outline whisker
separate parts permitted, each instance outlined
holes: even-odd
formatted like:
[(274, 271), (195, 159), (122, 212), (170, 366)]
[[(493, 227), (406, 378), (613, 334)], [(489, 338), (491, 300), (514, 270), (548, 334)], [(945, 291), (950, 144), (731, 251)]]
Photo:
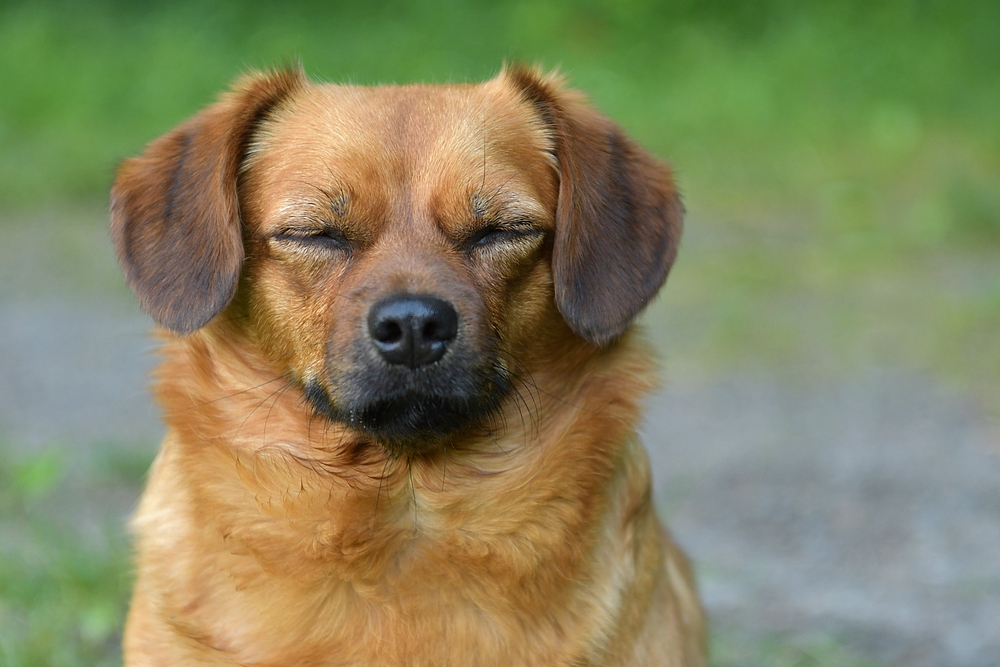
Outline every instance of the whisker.
[(266, 444), (266, 431), (269, 418), (275, 406), (280, 399), (281, 395), (291, 387), (291, 383), (286, 383), (283, 387), (278, 390), (265, 416), (262, 432), (262, 444)]
[[(524, 446), (527, 446), (527, 430), (524, 413), (522, 412), (520, 403), (515, 398), (513, 402), (514, 407), (517, 409), (521, 423), (521, 429), (525, 436)], [(519, 392), (514, 392), (515, 396), (519, 396)]]
[(312, 441), (311, 430), (312, 424), (314, 420), (318, 415), (315, 411), (310, 411), (307, 421), (307, 442), (311, 445)]
[(441, 487), (441, 491), (443, 492), (445, 488), (445, 484), (447, 468), (447, 445), (444, 445), (443, 450), (443, 469)]
[[(541, 393), (563, 404), (590, 414), (596, 414), (595, 412), (561, 398), (547, 391), (538, 385), (532, 378), (530, 383), (532, 387)], [(524, 350), (538, 361), (541, 362), (533, 353), (522, 345), (516, 346)], [(497, 336), (489, 336), (505, 345), (511, 346), (511, 344)], [(511, 358), (516, 359), (511, 354)]]
[(411, 496), (413, 515), (413, 538), (417, 536), (419, 531), (418, 526), (418, 509), (412, 470), (412, 460), (408, 457), (406, 458), (409, 481), (411, 489)]
[[(527, 425), (529, 421), (533, 425), (536, 437), (539, 432), (539, 423), (541, 415), (541, 404), (537, 397), (531, 390), (533, 379), (531, 384), (522, 377), (522, 372), (531, 378), (530, 369), (511, 352), (503, 339), (497, 336), (489, 336), (494, 341), (501, 344), (496, 347), (497, 351), (510, 360), (519, 368), (520, 372), (516, 371), (508, 373), (506, 369), (499, 365), (496, 366), (498, 372), (504, 373), (512, 381), (513, 399), (521, 417), (522, 427), (527, 443), (528, 431)], [(523, 386), (531, 400), (530, 405), (522, 390)], [(521, 405), (524, 405), (524, 412), (521, 412)], [(529, 417), (526, 421), (525, 414)]]
[(498, 441), (494, 436), (492, 431), (487, 429), (484, 427), (480, 427), (484, 432), (488, 439), (490, 439), (494, 444), (504, 455), (509, 457), (509, 452), (502, 447)]
[(247, 422), (253, 414), (269, 400), (285, 389), (289, 385), (284, 385), (269, 394), (263, 399), (249, 412), (241, 423), (234, 432), (232, 438), (231, 442), (235, 442), (239, 432)]
[(343, 451), (343, 447), (344, 441), (347, 435), (347, 428), (345, 427), (341, 429), (341, 433), (340, 438), (336, 446), (336, 451), (337, 449), (339, 453)]
[[(535, 436), (539, 436), (540, 423), (542, 415), (541, 406), (541, 402), (536, 393), (531, 391), (535, 386), (534, 380), (529, 368), (519, 359), (508, 350), (504, 353), (519, 367), (520, 371), (511, 374), (512, 379), (520, 385), (515, 385), (516, 389), (516, 395), (524, 404), (529, 416), (533, 416), (532, 422), (535, 429)], [(529, 406), (528, 402), (521, 390), (521, 386), (525, 389), (528, 395), (531, 399), (531, 405)], [(528, 376), (527, 381), (522, 375), (522, 373)]]
[[(332, 424), (331, 420), (324, 418), (323, 424), (324, 424), (322, 439), (323, 444), (325, 445), (327, 444), (328, 432)], [(313, 413), (318, 415), (322, 417), (319, 413)]]
[(203, 407), (214, 403), (220, 401), (235, 397), (255, 390), (282, 379), (290, 380), (290, 373), (285, 373), (269, 380), (243, 390), (198, 404), (184, 409), (189, 410)]
[(519, 400), (523, 404), (528, 416), (527, 424), (522, 416), (522, 430), (524, 431), (525, 445), (526, 447), (529, 441), (529, 437), (537, 440), (540, 436), (540, 427), (541, 415), (539, 410), (532, 411), (532, 409), (524, 395), (522, 388), (526, 390), (529, 396), (531, 395), (530, 388), (524, 380), (518, 376), (514, 376), (515, 383), (515, 400)]
[[(386, 472), (392, 460), (392, 457), (387, 457), (381, 474), (379, 477), (379, 482), (373, 516), (371, 537), (369, 543), (369, 561), (371, 557), (371, 551), (373, 547), (375, 538), (379, 504), (381, 493), (382, 484), (386, 477)], [(389, 502), (389, 498), (387, 496), (387, 502)]]

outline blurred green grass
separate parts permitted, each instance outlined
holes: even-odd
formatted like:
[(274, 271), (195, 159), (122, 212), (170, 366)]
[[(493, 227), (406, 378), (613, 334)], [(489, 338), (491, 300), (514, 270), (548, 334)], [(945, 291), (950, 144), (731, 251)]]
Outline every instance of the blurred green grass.
[(298, 56), (314, 78), (362, 83), (483, 79), (495, 73), (504, 59), (521, 59), (561, 68), (642, 141), (676, 162), (691, 203), (708, 216), (806, 216), (858, 232), (889, 219), (915, 243), (935, 243), (951, 236), (996, 239), (1000, 234), (996, 180), (1000, 159), (1000, 7), (996, 3), (899, 0), (892, 2), (767, 2), (521, 1), (471, 3), (456, 0), (291, 4), (192, 2), (119, 3), (98, 1), (6, 3), (0, 13), (0, 205), (32, 208), (43, 202), (105, 196), (116, 163), (208, 102), (244, 68), (272, 66)]
[(144, 448), (99, 442), (91, 447), (93, 453), (85, 468), (70, 469), (65, 452), (54, 448), (29, 455), (13, 456), (9, 447), (0, 447), (0, 667), (44, 667), (108, 666), (120, 664), (120, 632), (131, 582), (128, 542), (122, 530), (122, 517), (138, 493), (149, 462)]
[[(683, 250), (663, 297), (644, 319), (675, 377), (763, 367), (829, 375), (877, 365), (916, 367), (958, 384), (1000, 415), (1000, 82), (1000, 4), (992, 1), (900, 0), (881, 2), (760, 1), (541, 0), (248, 3), (0, 0), (0, 229), (15, 241), (32, 232), (21, 226), (39, 211), (89, 211), (105, 201), (116, 163), (203, 106), (242, 71), (299, 58), (314, 79), (363, 83), (474, 80), (492, 76), (506, 58), (560, 68), (635, 137), (675, 164), (690, 216)], [(91, 465), (69, 470), (47, 453), (0, 459), (0, 667), (114, 664), (128, 584), (127, 547), (121, 532), (122, 497), (137, 494), (146, 461), (114, 462), (116, 448), (97, 444)], [(716, 664), (860, 667), (864, 663), (832, 639), (805, 646), (776, 640), (747, 644), (730, 637), (715, 637)], [(66, 275), (96, 273), (69, 251)], [(91, 518), (75, 523), (60, 512), (69, 503)]]

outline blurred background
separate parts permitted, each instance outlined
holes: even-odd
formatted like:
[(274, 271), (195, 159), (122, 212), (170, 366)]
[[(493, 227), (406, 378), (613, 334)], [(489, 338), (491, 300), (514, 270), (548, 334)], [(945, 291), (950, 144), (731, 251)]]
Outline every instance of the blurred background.
[(492, 77), (507, 58), (559, 69), (634, 137), (674, 165), (689, 213), (681, 254), (663, 293), (642, 320), (663, 358), (664, 388), (650, 400), (644, 435), (651, 452), (661, 513), (697, 564), (700, 587), (711, 614), (714, 665), (994, 667), (1000, 663), (1000, 40), (1000, 4), (992, 0), (764, 1), (538, 0), (265, 3), (0, 0), (0, 667), (120, 665), (119, 639), (131, 579), (126, 524), (162, 432), (145, 388), (154, 348), (116, 266), (106, 231), (106, 200), (116, 164), (208, 103), (242, 71), (300, 59), (313, 80), (366, 84), (469, 81)]

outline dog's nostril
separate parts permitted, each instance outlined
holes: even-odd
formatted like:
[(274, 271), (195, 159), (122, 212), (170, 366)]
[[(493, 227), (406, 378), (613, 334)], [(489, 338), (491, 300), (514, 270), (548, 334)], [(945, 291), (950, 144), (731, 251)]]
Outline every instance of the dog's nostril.
[(458, 316), (454, 307), (446, 301), (427, 295), (398, 294), (379, 301), (370, 310), (368, 320), (369, 334), (382, 357), (389, 363), (406, 365), (412, 368), (432, 363), (443, 357), (449, 344), (456, 338), (458, 329)]
[(435, 321), (431, 321), (424, 325), (422, 333), (425, 340), (430, 341), (438, 341), (436, 340), (446, 341), (454, 337), (455, 332), (442, 323)]
[(372, 334), (373, 338), (380, 343), (395, 343), (400, 341), (403, 336), (403, 330), (399, 323), (395, 321), (383, 321), (378, 323)]

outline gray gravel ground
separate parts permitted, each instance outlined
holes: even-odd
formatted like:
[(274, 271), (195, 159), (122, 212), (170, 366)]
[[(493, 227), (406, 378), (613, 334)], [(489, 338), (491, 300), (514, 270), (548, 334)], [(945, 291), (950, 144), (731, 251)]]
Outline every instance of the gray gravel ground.
[[(765, 635), (805, 641), (830, 637), (878, 663), (915, 667), (996, 667), (1000, 662), (1000, 466), (996, 431), (960, 396), (949, 393), (923, 377), (885, 371), (849, 381), (792, 385), (766, 377), (733, 377), (699, 385), (671, 385), (650, 400), (644, 435), (650, 448), (661, 506), (676, 536), (698, 564), (703, 595), (718, 633), (752, 642)], [(144, 316), (94, 304), (6, 305), (0, 318), (0, 421), (8, 442), (27, 448), (56, 445), (72, 457), (86, 457), (88, 443), (118, 441), (153, 447), (161, 431), (143, 385), (152, 360)]]
[(698, 564), (703, 596), (718, 628), (727, 635), (830, 635), (878, 663), (914, 667), (995, 667), (1000, 664), (1000, 454), (997, 433), (962, 397), (950, 394), (924, 377), (885, 372), (849, 381), (794, 385), (758, 377), (734, 377), (703, 386), (673, 386), (650, 402), (646, 431), (663, 508), (676, 535)]

